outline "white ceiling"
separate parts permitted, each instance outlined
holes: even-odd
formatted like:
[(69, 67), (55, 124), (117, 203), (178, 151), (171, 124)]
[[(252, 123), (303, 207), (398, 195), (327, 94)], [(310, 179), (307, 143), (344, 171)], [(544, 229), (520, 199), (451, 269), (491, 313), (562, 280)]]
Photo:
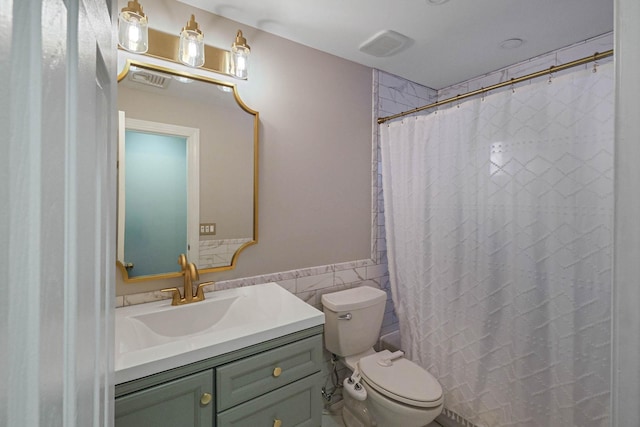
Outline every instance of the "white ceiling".
[[(439, 89), (572, 44), (613, 31), (613, 0), (450, 0), (436, 6), (428, 0), (327, 0), (323, 2), (304, 0), (179, 0), (184, 3), (349, 60), (392, 73), (435, 89)], [(376, 57), (361, 52), (358, 47), (381, 30), (392, 30), (411, 39), (406, 49), (387, 57)], [(503, 49), (498, 46), (502, 41), (514, 38), (524, 39), (524, 44), (516, 49)]]

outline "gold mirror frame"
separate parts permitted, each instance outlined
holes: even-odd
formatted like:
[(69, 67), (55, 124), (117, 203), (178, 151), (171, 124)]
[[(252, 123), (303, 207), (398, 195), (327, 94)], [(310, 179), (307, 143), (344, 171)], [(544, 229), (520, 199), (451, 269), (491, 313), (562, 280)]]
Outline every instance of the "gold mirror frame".
[[(200, 269), (199, 274), (204, 274), (225, 271), (235, 269), (238, 258), (240, 254), (245, 248), (258, 243), (258, 185), (259, 117), (259, 112), (248, 107), (240, 97), (235, 84), (218, 80), (203, 76), (143, 62), (127, 58), (124, 68), (118, 76), (118, 82), (124, 79), (130, 71), (131, 66), (187, 78), (214, 85), (226, 87), (231, 89), (235, 100), (239, 107), (247, 113), (254, 116), (253, 133), (253, 171), (254, 175), (253, 184), (253, 236), (252, 240), (241, 245), (235, 252), (232, 257), (230, 265)], [(155, 280), (175, 278), (183, 276), (181, 272), (174, 272), (132, 277), (130, 278), (127, 270), (120, 260), (116, 260), (116, 265), (125, 283), (137, 283)]]

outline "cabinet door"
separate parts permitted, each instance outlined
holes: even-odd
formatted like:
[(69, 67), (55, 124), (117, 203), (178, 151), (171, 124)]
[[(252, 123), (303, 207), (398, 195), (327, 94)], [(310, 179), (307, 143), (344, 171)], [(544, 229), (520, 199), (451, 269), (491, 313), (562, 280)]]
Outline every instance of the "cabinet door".
[(212, 427), (214, 408), (212, 396), (204, 396), (205, 393), (213, 395), (213, 371), (210, 370), (195, 374), (115, 399), (115, 427)]
[(227, 364), (216, 369), (217, 410), (222, 411), (278, 388), (320, 371), (322, 367), (322, 336), (318, 335)]
[(217, 427), (319, 427), (321, 423), (322, 402), (321, 397), (321, 374), (317, 373), (308, 377), (227, 410), (217, 415)]

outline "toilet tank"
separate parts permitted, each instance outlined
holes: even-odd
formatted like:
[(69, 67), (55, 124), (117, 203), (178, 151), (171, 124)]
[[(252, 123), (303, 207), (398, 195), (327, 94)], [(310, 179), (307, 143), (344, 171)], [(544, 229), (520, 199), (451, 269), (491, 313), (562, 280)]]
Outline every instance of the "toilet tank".
[(339, 356), (346, 357), (361, 353), (373, 347), (378, 339), (382, 324), (387, 296), (384, 291), (366, 286), (360, 287), (322, 295), (321, 299), (325, 316), (325, 346), (327, 350)]

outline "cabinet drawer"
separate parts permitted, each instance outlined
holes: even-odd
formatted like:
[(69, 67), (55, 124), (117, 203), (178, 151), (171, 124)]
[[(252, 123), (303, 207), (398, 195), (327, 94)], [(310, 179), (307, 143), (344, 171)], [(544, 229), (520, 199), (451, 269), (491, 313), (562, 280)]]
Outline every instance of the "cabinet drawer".
[(217, 427), (271, 427), (275, 426), (288, 427), (320, 427), (321, 421), (322, 402), (321, 397), (321, 376), (319, 372), (313, 375), (252, 400), (227, 410), (217, 415)]
[(249, 357), (217, 368), (216, 373), (217, 408), (222, 411), (236, 405), (307, 376), (321, 370), (322, 358), (322, 336), (318, 335)]
[(213, 369), (208, 370), (172, 381), (144, 390), (120, 397), (115, 400), (115, 427), (155, 427), (159, 426), (186, 427), (202, 426), (211, 427), (213, 421), (214, 407), (213, 402), (202, 401), (203, 393), (213, 394)]

